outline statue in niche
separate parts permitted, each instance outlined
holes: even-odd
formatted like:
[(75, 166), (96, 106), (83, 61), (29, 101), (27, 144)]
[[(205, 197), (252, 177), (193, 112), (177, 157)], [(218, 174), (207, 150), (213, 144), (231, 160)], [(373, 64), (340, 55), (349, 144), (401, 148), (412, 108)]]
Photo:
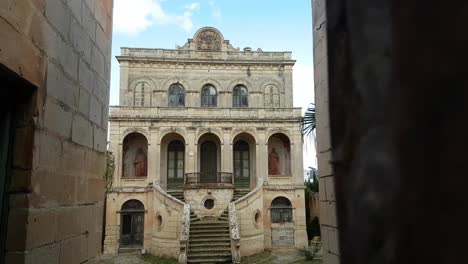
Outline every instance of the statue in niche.
[(135, 177), (143, 177), (147, 176), (147, 161), (146, 156), (142, 149), (140, 147), (137, 151), (134, 162), (134, 169)]
[(268, 160), (268, 171), (269, 175), (280, 175), (280, 158), (275, 148), (272, 148), (271, 152), (269, 153)]

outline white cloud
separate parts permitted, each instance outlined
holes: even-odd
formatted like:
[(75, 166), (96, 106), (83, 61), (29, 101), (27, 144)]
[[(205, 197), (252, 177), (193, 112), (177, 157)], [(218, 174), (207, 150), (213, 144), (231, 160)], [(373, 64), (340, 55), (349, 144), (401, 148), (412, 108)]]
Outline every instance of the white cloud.
[(200, 9), (200, 4), (196, 2), (186, 5), (185, 10), (182, 14), (169, 14), (162, 8), (161, 3), (164, 0), (115, 0), (114, 7), (114, 32), (130, 35), (136, 35), (146, 30), (154, 24), (166, 25), (167, 24), (173, 24), (182, 28), (188, 32), (192, 30), (194, 26), (192, 19), (194, 12)]
[(198, 10), (200, 8), (200, 4), (196, 2), (185, 6), (186, 9), (192, 11)]
[(219, 7), (215, 1), (209, 1), (208, 3), (212, 10), (212, 16), (215, 20), (220, 21), (222, 20), (222, 16), (221, 11)]

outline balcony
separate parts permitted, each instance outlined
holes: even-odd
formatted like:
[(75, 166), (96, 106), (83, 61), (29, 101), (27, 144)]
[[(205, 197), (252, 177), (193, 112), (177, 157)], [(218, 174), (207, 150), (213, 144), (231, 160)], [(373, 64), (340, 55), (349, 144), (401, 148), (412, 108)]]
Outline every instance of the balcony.
[(195, 172), (191, 173), (186, 173), (184, 180), (184, 188), (200, 188), (204, 187), (217, 188), (233, 188), (234, 184), (234, 180), (233, 173), (223, 172), (201, 173), (203, 172)]

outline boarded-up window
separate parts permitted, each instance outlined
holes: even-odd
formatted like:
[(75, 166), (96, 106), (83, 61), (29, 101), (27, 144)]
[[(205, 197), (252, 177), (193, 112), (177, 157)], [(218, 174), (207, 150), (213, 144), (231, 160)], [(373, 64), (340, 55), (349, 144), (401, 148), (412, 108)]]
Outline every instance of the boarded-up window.
[(280, 106), (280, 99), (279, 90), (277, 86), (273, 85), (268, 85), (265, 89), (264, 98), (264, 102), (265, 108), (279, 108)]

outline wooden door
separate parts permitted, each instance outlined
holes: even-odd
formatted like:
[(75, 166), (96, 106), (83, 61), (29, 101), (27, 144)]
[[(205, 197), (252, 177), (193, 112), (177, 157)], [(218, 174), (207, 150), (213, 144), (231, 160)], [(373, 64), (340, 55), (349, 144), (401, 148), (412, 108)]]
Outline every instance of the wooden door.
[(201, 146), (200, 167), (200, 182), (205, 183), (217, 183), (217, 147), (215, 143), (211, 141), (204, 141)]

